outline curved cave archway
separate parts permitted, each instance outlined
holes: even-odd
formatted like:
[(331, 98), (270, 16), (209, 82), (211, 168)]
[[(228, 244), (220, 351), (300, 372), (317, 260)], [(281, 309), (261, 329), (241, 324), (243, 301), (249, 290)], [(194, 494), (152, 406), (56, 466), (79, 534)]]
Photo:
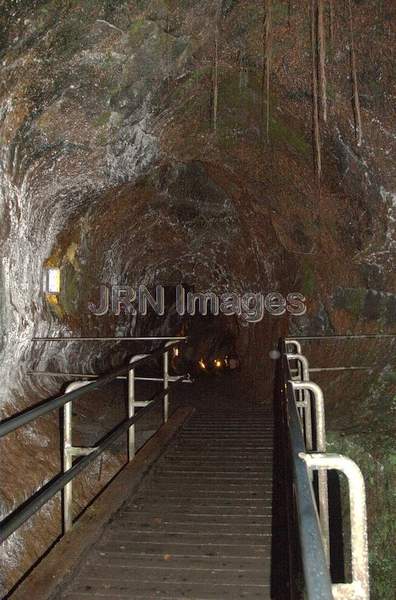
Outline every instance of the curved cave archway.
[[(322, 171), (320, 182), (313, 161), (310, 3), (274, 3), (270, 97), (263, 90), (263, 2), (224, 1), (217, 16), (212, 2), (80, 0), (61, 2), (1, 2), (0, 163), (0, 407), (2, 419), (60, 391), (60, 378), (30, 376), (32, 370), (101, 372), (126, 360), (137, 348), (132, 344), (33, 344), (32, 337), (81, 336), (174, 335), (184, 324), (171, 300), (163, 319), (150, 312), (145, 318), (129, 314), (95, 316), (87, 305), (97, 302), (100, 285), (154, 288), (159, 284), (170, 290), (181, 284), (194, 291), (247, 293), (300, 292), (306, 298), (307, 313), (301, 316), (264, 314), (256, 323), (225, 316), (243, 364), (238, 376), (255, 403), (270, 400), (272, 367), (268, 354), (280, 334), (395, 333), (396, 311), (395, 228), (393, 63), (390, 27), (396, 8), (376, 1), (352, 2), (364, 143), (357, 145), (351, 85), (348, 13), (337, 2), (333, 14), (337, 47), (327, 54), (328, 120), (321, 124)], [(335, 450), (345, 446), (344, 424), (353, 421), (353, 452), (366, 456), (379, 447), (375, 475), (384, 494), (382, 499), (370, 483), (369, 500), (372, 514), (387, 508), (394, 390), (394, 344), (360, 345), (309, 346), (316, 365), (357, 364), (363, 355), (377, 369), (365, 376), (352, 374), (349, 379), (318, 377), (325, 390)], [(5, 515), (60, 470), (58, 415), (51, 415), (1, 441), (1, 512)], [(8, 572), (1, 593), (9, 590), (60, 534), (59, 498), (54, 499), (2, 546), (0, 553)], [(79, 480), (78, 511), (97, 492), (99, 465)], [(42, 278), (48, 268), (60, 269), (61, 289), (58, 295), (43, 294)], [(77, 407), (83, 418), (79, 435), (96, 435), (99, 429), (89, 430), (90, 401)], [(104, 481), (121, 465), (121, 457), (113, 451), (103, 469)], [(386, 578), (380, 541), (373, 563), (380, 582)], [(95, 400), (113, 423), (123, 406), (107, 412), (108, 399), (104, 393)], [(380, 540), (390, 538), (384, 516)], [(344, 403), (343, 389), (350, 389), (350, 402)]]

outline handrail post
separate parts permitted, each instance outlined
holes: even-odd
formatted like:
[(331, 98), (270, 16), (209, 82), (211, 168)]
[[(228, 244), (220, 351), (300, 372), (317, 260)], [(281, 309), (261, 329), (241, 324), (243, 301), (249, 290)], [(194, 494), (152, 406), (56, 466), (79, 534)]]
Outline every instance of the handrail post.
[[(63, 405), (63, 472), (68, 471), (73, 465), (73, 459), (72, 428), (72, 400)], [(66, 533), (71, 530), (73, 521), (73, 481), (69, 481), (63, 488), (63, 520), (64, 532)], [(81, 381), (77, 382), (73, 382), (66, 387), (65, 393), (69, 393), (86, 385), (90, 382), (87, 381)]]
[[(128, 417), (132, 417), (134, 414), (135, 388), (135, 373), (134, 369), (131, 369), (128, 374)], [(134, 460), (135, 452), (135, 446), (136, 448), (135, 439), (135, 425), (132, 425), (128, 430), (128, 461)]]
[[(302, 350), (301, 343), (298, 341), (294, 339), (286, 339), (285, 342), (286, 349), (288, 352), (288, 347), (294, 347), (294, 350), (291, 351), (291, 353), (299, 354), (301, 355), (302, 354)], [(303, 381), (302, 374), (302, 367), (300, 362), (298, 360), (298, 374), (297, 376), (299, 381)], [(304, 412), (302, 407), (299, 407), (299, 414), (303, 417)], [(298, 391), (299, 399), (303, 401), (303, 394), (299, 392)]]
[[(169, 350), (166, 349), (163, 356), (163, 384), (165, 391), (169, 386)], [(163, 404), (163, 420), (165, 424), (168, 421), (169, 413), (169, 393), (164, 395)], [(174, 345), (174, 341), (170, 341), (165, 344), (165, 349), (172, 345)]]
[[(130, 418), (134, 416), (135, 412), (136, 401), (135, 396), (135, 369), (133, 368), (128, 371), (128, 417)], [(134, 424), (129, 427), (127, 437), (128, 435), (128, 460), (129, 462), (133, 460), (135, 456), (136, 452), (136, 435), (135, 426)], [(132, 357), (129, 362), (131, 364), (149, 355), (146, 354), (140, 354)]]
[(300, 457), (305, 461), (309, 469), (330, 470), (337, 470), (341, 472), (347, 477), (349, 489), (349, 499), (351, 530), (352, 570), (352, 583), (334, 583), (332, 587), (335, 600), (348, 598), (355, 600), (369, 600), (369, 578), (366, 499), (364, 478), (357, 464), (347, 457), (337, 454), (307, 454), (301, 453)]
[[(312, 394), (314, 399), (315, 405), (316, 437), (316, 446), (315, 450), (322, 453), (326, 453), (326, 441), (325, 418), (324, 397), (321, 389), (315, 382), (301, 382), (289, 381), (294, 391), (305, 390)], [(328, 496), (328, 489), (327, 472), (319, 469), (318, 477), (319, 514), (326, 555), (327, 563), (330, 564), (330, 544), (329, 521)]]
[[(309, 392), (305, 394), (305, 400), (306, 404), (304, 412), (304, 426), (306, 442), (306, 446), (308, 450), (313, 450), (312, 422), (311, 400)], [(288, 360), (295, 360), (301, 365), (302, 373), (302, 382), (309, 382), (309, 364), (307, 359), (304, 355), (300, 354), (295, 354), (287, 353), (286, 356)]]
[(296, 340), (292, 339), (287, 339), (285, 340), (286, 348), (288, 347), (286, 346), (294, 346), (296, 355), (297, 354), (302, 354), (302, 348), (300, 342)]
[[(63, 408), (63, 471), (65, 472), (71, 468), (73, 460), (72, 454), (68, 451), (72, 444), (72, 402), (67, 402)], [(73, 518), (72, 513), (72, 490), (73, 482), (71, 481), (63, 488), (63, 520), (64, 532), (67, 533), (72, 527), (72, 522)]]

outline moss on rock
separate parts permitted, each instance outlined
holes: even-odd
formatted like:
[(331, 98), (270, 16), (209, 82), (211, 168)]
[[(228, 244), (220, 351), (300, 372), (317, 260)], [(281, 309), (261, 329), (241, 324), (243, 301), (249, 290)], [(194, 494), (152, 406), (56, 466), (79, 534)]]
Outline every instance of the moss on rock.
[(334, 300), (335, 308), (345, 310), (350, 313), (352, 317), (356, 320), (361, 317), (367, 293), (367, 290), (363, 288), (337, 288), (335, 293)]

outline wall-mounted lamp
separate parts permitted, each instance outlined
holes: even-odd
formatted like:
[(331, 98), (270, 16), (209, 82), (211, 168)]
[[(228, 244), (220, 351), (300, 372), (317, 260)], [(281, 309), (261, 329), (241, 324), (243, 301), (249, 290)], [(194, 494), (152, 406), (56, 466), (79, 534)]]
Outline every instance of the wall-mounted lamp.
[(44, 291), (48, 294), (59, 294), (61, 289), (60, 282), (60, 268), (51, 267), (44, 270), (43, 285)]

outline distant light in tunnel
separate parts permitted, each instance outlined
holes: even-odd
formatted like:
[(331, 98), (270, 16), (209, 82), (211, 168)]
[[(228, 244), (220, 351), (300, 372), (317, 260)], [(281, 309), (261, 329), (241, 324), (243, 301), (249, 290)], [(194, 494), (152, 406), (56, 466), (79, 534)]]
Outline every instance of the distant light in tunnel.
[(219, 359), (215, 359), (214, 362), (215, 367), (220, 368), (222, 365), (222, 361)]
[(177, 357), (179, 356), (179, 348), (174, 348), (173, 353), (174, 351), (174, 356)]
[(46, 269), (44, 273), (44, 291), (49, 294), (59, 294), (61, 289), (60, 280), (60, 268), (51, 267)]
[(198, 363), (201, 369), (204, 370), (206, 369), (206, 365), (203, 359), (201, 358)]

